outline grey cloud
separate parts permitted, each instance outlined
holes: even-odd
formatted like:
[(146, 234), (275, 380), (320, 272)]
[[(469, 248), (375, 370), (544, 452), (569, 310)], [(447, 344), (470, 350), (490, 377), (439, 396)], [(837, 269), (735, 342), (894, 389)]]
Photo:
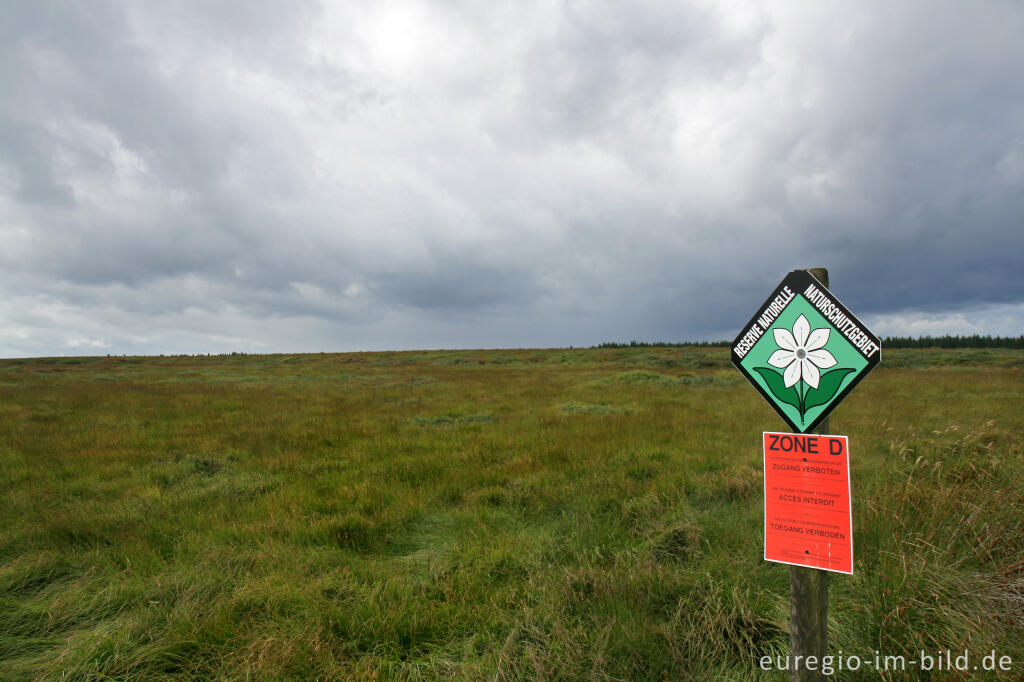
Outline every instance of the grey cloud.
[(56, 146), (49, 136), (5, 115), (0, 114), (0, 155), (8, 161), (0, 163), (11, 171), (18, 186), (17, 193), (18, 200), (30, 205), (45, 205), (57, 207), (70, 207), (74, 205), (74, 198), (70, 186), (57, 180), (51, 170), (49, 160)]
[(0, 47), (0, 234), (10, 246), (0, 256), (0, 290), (46, 315), (0, 317), (21, 332), (0, 344), (0, 352), (48, 352), (61, 352), (62, 338), (158, 350), (162, 344), (247, 343), (254, 348), (341, 346), (387, 347), (582, 343), (625, 338), (699, 338), (720, 334), (746, 321), (752, 307), (793, 267), (828, 265), (836, 293), (859, 314), (920, 327), (999, 304), (1010, 316), (1024, 297), (1024, 255), (1019, 227), (1024, 198), (1024, 53), (1019, 44), (1024, 14), (1015, 4), (960, 5), (937, 3), (727, 7), (663, 3), (562, 3), (549, 6), (365, 2), (340, 5), (198, 2), (127, 6), (115, 3), (21, 5), (10, 11)]

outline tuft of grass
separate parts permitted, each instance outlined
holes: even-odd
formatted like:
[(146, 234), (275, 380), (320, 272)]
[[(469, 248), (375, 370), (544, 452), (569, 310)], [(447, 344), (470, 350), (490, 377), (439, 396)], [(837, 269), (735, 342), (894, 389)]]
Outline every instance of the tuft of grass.
[(660, 373), (647, 370), (633, 370), (626, 372), (622, 372), (600, 380), (601, 384), (643, 384), (663, 386), (675, 386), (679, 384), (678, 378)]
[(456, 417), (447, 415), (431, 416), (418, 416), (413, 418), (414, 423), (420, 426), (444, 426), (474, 424), (487, 424), (496, 422), (499, 418), (495, 415), (489, 414), (475, 414)]
[(698, 386), (732, 386), (743, 382), (742, 376), (732, 371), (720, 371), (682, 374), (678, 376), (673, 376), (647, 370), (634, 370), (605, 377), (597, 381), (601, 385), (636, 384), (666, 388), (672, 388)]
[(612, 406), (608, 404), (594, 404), (575, 401), (570, 401), (560, 405), (559, 408), (562, 412), (570, 414), (597, 415), (626, 414), (630, 414), (634, 411), (629, 408)]

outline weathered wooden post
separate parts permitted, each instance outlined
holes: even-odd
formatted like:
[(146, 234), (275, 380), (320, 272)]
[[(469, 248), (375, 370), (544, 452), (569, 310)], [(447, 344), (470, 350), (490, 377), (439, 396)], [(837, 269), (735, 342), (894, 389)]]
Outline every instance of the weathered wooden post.
[[(829, 576), (827, 570), (791, 565), (789, 569), (791, 595), (789, 680), (801, 682), (826, 679), (820, 672), (821, 661), (827, 653), (827, 624)], [(830, 285), (828, 271), (824, 268), (812, 268), (807, 271), (826, 287)], [(797, 663), (807, 661), (809, 656), (814, 656), (818, 664), (817, 669), (813, 671)], [(828, 434), (830, 430), (829, 420), (827, 416), (820, 424), (817, 433)]]

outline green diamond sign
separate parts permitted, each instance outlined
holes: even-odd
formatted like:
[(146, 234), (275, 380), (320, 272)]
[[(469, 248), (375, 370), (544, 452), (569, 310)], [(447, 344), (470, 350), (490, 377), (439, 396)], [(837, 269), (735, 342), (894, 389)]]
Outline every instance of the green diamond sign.
[(873, 334), (814, 277), (804, 269), (789, 273), (746, 325), (732, 344), (732, 361), (796, 433), (812, 432), (881, 359), (881, 341)]

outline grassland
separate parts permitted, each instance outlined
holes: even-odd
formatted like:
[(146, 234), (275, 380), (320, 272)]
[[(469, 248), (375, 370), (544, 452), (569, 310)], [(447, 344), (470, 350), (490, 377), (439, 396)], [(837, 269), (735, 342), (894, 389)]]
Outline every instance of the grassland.
[[(0, 679), (696, 679), (776, 679), (756, 668), (759, 655), (784, 655), (788, 647), (788, 569), (762, 560), (760, 432), (783, 424), (729, 365), (725, 349), (621, 349), (0, 360)], [(831, 580), (830, 641), (831, 649), (864, 656), (950, 649), (1012, 656), (1015, 676), (1024, 673), (1024, 353), (1018, 350), (893, 351), (833, 415), (832, 430), (851, 436), (856, 574)]]

